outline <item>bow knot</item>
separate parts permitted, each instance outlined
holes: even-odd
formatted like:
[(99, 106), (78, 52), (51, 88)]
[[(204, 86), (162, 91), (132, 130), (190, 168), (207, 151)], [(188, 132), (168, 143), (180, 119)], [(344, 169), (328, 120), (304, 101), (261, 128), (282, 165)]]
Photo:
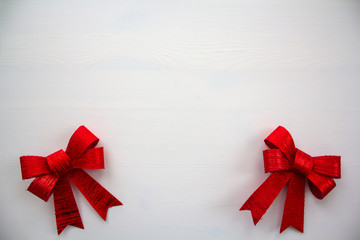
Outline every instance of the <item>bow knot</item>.
[(51, 170), (59, 176), (60, 176), (73, 169), (73, 166), (69, 157), (62, 149), (46, 157), (47, 162)]
[(287, 227), (292, 226), (303, 233), (305, 190), (305, 184), (307, 178), (309, 187), (314, 196), (319, 199), (323, 199), (336, 185), (333, 178), (340, 178), (340, 156), (326, 156), (312, 157), (308, 154), (296, 148), (291, 135), (285, 128), (278, 126), (265, 140), (266, 145), (271, 148), (263, 151), (265, 173), (270, 172), (272, 173), (264, 182), (249, 198), (239, 210), (250, 210), (252, 214), (253, 220), (255, 225), (265, 213), (285, 185), (289, 184), (282, 221), (281, 225), (280, 232), (284, 231)]
[(311, 172), (313, 168), (313, 161), (311, 156), (304, 152), (298, 149), (296, 149), (296, 151), (293, 166), (292, 166), (295, 171), (305, 176), (308, 176)]
[(20, 157), (21, 170), (23, 179), (35, 178), (27, 189), (32, 193), (47, 202), (52, 193), (54, 196), (54, 201), (56, 220), (59, 235), (67, 225), (72, 225), (84, 229), (82, 222), (70, 185), (69, 180), (71, 180), (101, 217), (106, 220), (108, 208), (123, 204), (104, 188), (95, 180), (82, 169), (104, 169), (104, 164), (103, 147), (95, 148), (99, 139), (84, 126), (80, 126), (70, 138), (66, 151), (60, 150), (46, 157), (34, 156), (24, 156)]

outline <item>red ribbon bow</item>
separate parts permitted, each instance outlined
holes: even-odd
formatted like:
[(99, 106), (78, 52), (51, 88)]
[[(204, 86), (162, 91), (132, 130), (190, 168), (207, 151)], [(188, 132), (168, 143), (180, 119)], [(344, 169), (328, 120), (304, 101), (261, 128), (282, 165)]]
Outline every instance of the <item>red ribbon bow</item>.
[(117, 199), (82, 169), (104, 169), (104, 164), (103, 147), (94, 148), (100, 140), (84, 126), (80, 126), (74, 133), (69, 141), (66, 151), (60, 150), (46, 157), (34, 156), (24, 156), (20, 157), (21, 170), (23, 179), (35, 178), (27, 189), (44, 201), (48, 201), (49, 197), (53, 193), (58, 234), (60, 234), (67, 225), (75, 226), (84, 229), (83, 224), (70, 186), (69, 179), (71, 180), (101, 217), (106, 220), (108, 208), (123, 204)]
[(280, 233), (290, 226), (303, 233), (304, 215), (305, 187), (306, 177), (308, 180), (309, 188), (315, 197), (322, 199), (336, 186), (335, 181), (331, 178), (340, 178), (340, 156), (326, 156), (312, 157), (304, 152), (296, 148), (291, 135), (284, 127), (279, 126), (265, 139), (265, 143), (270, 149), (263, 151), (264, 163), (265, 172), (273, 172), (263, 183), (248, 199), (239, 210), (251, 210), (254, 226), (265, 213), (285, 185), (289, 182), (288, 190), (283, 215)]

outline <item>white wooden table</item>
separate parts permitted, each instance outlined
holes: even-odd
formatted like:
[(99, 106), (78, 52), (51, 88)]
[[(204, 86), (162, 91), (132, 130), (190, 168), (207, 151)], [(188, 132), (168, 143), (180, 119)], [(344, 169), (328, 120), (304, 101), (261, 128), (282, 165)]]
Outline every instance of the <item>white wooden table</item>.
[[(312, 239), (357, 240), (360, 234), (360, 162), (359, 157), (360, 117), (360, 2), (355, 0), (279, 1), (254, 0), (238, 1), (211, 0), (195, 1), (70, 1), (0, 0), (0, 239), (88, 239), (165, 240)], [(25, 190), (32, 180), (21, 180), (19, 155), (46, 155), (65, 147), (73, 131), (83, 123), (100, 138), (100, 146), (105, 146), (106, 170), (87, 171), (125, 204), (109, 210), (108, 219), (105, 223), (75, 188), (74, 193), (86, 230), (70, 227), (57, 237), (52, 197), (47, 204)], [(312, 155), (337, 154), (342, 155), (342, 178), (336, 181), (338, 186), (323, 200), (318, 200), (306, 188), (305, 233), (300, 233), (291, 228), (279, 235), (280, 225), (286, 191), (282, 192), (255, 228), (249, 212), (238, 212), (239, 208), (268, 175), (263, 173), (262, 150), (267, 149), (262, 140), (278, 125), (284, 125), (292, 134), (297, 146)]]

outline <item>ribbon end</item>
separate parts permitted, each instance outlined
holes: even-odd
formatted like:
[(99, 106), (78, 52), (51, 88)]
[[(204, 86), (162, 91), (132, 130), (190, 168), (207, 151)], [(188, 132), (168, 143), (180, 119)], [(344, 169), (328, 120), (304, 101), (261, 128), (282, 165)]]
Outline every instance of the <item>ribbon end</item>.
[(59, 234), (69, 225), (71, 225), (79, 228), (84, 229), (84, 227), (77, 206), (75, 199), (73, 195), (69, 181), (65, 177), (61, 177), (58, 182), (54, 190), (54, 200), (55, 214), (58, 233)]
[(286, 198), (280, 232), (281, 233), (290, 226), (303, 233), (304, 225), (304, 215), (305, 193), (305, 178), (302, 176), (294, 173), (292, 177), (291, 177)]
[(117, 206), (119, 206), (123, 205), (118, 199), (114, 198), (113, 202), (112, 202), (107, 206), (103, 209), (102, 210), (101, 212), (98, 212), (101, 217), (102, 217), (104, 221), (106, 221), (107, 215), (107, 211), (108, 213), (109, 208)]
[(280, 232), (281, 233), (285, 230), (290, 227), (292, 227), (302, 233), (304, 233), (304, 229), (303, 226), (299, 226), (288, 224), (290, 225), (281, 225)]
[(64, 229), (68, 226), (72, 226), (77, 227), (81, 229), (84, 229), (84, 227), (81, 221), (80, 222), (68, 224), (66, 225), (58, 226), (57, 231), (59, 236), (61, 234)]
[(31, 192), (33, 194), (41, 199), (46, 202), (48, 202), (49, 199), (51, 195), (51, 193), (43, 193), (38, 190), (39, 189), (33, 186), (35, 185), (30, 185), (27, 189), (27, 191)]
[(257, 217), (256, 215), (257, 215), (254, 211), (244, 204), (239, 210), (240, 211), (246, 211), (246, 210), (250, 211), (253, 221), (254, 225), (255, 225), (260, 221), (261, 217)]
[[(282, 173), (272, 173), (248, 199), (239, 210), (250, 210), (253, 219), (254, 225), (256, 225), (278, 195), (288, 181), (291, 175), (287, 172)], [(267, 197), (268, 199), (264, 201)]]
[(122, 203), (104, 188), (95, 180), (82, 169), (78, 169), (71, 172), (70, 179), (74, 184), (80, 191), (100, 216), (106, 221), (107, 212), (110, 207), (122, 205)]

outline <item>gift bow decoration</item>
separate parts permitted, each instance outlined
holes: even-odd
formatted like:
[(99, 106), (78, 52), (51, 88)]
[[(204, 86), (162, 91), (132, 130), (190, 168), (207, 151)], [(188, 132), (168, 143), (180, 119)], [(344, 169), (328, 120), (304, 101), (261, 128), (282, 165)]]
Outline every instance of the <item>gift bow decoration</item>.
[(265, 140), (266, 145), (271, 148), (263, 151), (265, 173), (270, 172), (272, 173), (248, 199), (239, 210), (250, 210), (255, 226), (265, 213), (285, 185), (289, 182), (282, 220), (280, 233), (290, 226), (294, 228), (303, 233), (304, 217), (305, 182), (308, 178), (308, 184), (311, 191), (316, 198), (323, 199), (336, 185), (333, 178), (340, 178), (340, 156), (326, 156), (312, 157), (299, 149), (295, 148), (294, 142), (289, 132), (284, 127), (278, 126)]
[(123, 204), (117, 199), (82, 169), (104, 169), (104, 164), (103, 147), (94, 148), (100, 140), (84, 126), (80, 126), (74, 133), (69, 141), (66, 151), (60, 150), (46, 157), (34, 156), (24, 156), (20, 157), (21, 170), (23, 179), (35, 178), (28, 188), (29, 191), (45, 201), (47, 201), (52, 193), (54, 194), (54, 201), (56, 220), (58, 233), (59, 235), (68, 224), (74, 226), (84, 229), (82, 222), (70, 185), (69, 180), (71, 180), (101, 217), (106, 220), (108, 208)]

